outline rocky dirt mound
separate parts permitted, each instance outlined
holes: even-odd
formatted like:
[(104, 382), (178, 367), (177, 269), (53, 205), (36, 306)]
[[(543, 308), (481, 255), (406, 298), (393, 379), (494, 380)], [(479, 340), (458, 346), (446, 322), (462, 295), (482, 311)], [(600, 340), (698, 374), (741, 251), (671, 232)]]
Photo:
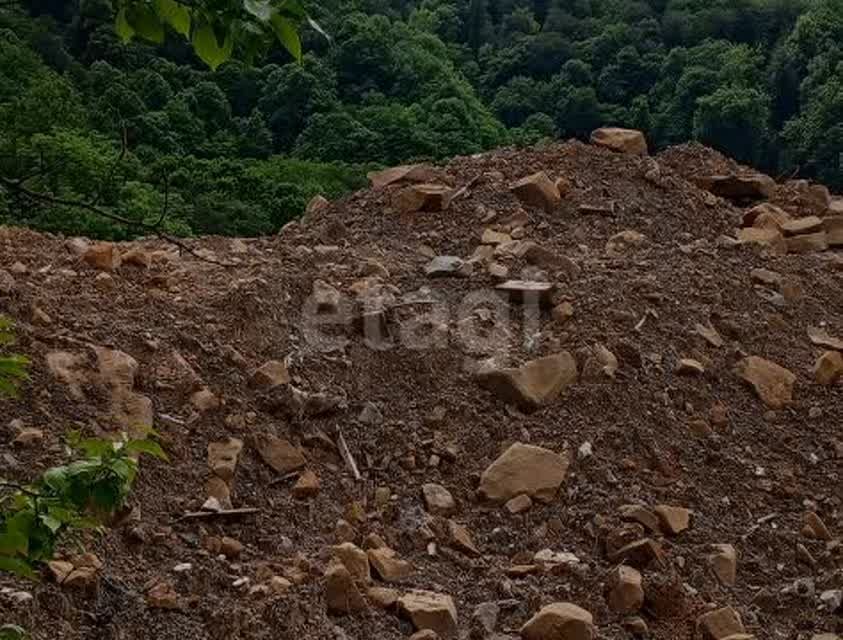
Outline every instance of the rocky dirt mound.
[(67, 459), (62, 437), (73, 427), (100, 436), (153, 421), (172, 462), (144, 461), (129, 519), (86, 545), (99, 559), (87, 580), (61, 585), (48, 573), (39, 585), (0, 576), (0, 622), (22, 623), (36, 638), (235, 639), (287, 638), (377, 640), (436, 638), (613, 639), (834, 638), (840, 631), (843, 579), (842, 317), (839, 203), (808, 183), (777, 184), (700, 147), (677, 148), (650, 158), (633, 134), (609, 131), (587, 146), (576, 142), (455, 159), (447, 167), (404, 167), (372, 177), (377, 186), (334, 203), (315, 201), (306, 217), (270, 239), (201, 239), (192, 244), (203, 260), (155, 241), (103, 246), (7, 228), (0, 231), (0, 306), (17, 321), (18, 350), (33, 359), (32, 380), (18, 401), (3, 401), (2, 474), (22, 482)]

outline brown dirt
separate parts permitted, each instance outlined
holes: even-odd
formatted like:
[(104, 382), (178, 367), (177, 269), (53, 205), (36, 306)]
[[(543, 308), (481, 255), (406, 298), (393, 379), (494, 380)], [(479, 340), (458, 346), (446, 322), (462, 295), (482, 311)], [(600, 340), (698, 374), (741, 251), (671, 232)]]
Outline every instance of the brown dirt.
[[(22, 481), (68, 459), (61, 438), (74, 425), (93, 435), (110, 429), (103, 401), (77, 401), (48, 372), (44, 356), (55, 349), (83, 353), (89, 344), (120, 349), (141, 363), (137, 389), (151, 397), (170, 464), (144, 459), (133, 501), (148, 541), (135, 542), (125, 525), (87, 542), (106, 564), (96, 589), (77, 591), (0, 577), (0, 585), (29, 590), (35, 602), (17, 607), (0, 595), (0, 621), (24, 624), (37, 639), (400, 639), (413, 633), (408, 622), (375, 608), (355, 617), (327, 615), (322, 580), (336, 523), (354, 500), (366, 506), (367, 519), (356, 526), (360, 538), (376, 531), (416, 570), (402, 585), (452, 594), (464, 629), (475, 606), (486, 601), (514, 601), (502, 610), (498, 629), (513, 635), (542, 604), (567, 600), (592, 611), (602, 639), (631, 638), (604, 601), (603, 582), (612, 565), (603, 548), (606, 535), (621, 524), (617, 508), (628, 503), (681, 505), (694, 511), (691, 530), (663, 541), (667, 566), (643, 572), (648, 599), (643, 615), (655, 640), (692, 639), (695, 619), (709, 604), (735, 607), (757, 638), (800, 638), (843, 629), (842, 619), (818, 606), (818, 593), (843, 587), (842, 387), (816, 385), (810, 372), (820, 351), (807, 339), (806, 328), (824, 324), (832, 335), (843, 336), (840, 265), (831, 254), (771, 257), (756, 248), (718, 243), (721, 234), (734, 235), (741, 211), (688, 183), (690, 174), (736, 169), (732, 162), (698, 145), (668, 150), (659, 156), (660, 178), (645, 179), (654, 159), (629, 157), (574, 142), (525, 151), (506, 150), (455, 160), (444, 169), (456, 186), (472, 185), (447, 211), (400, 215), (390, 207), (396, 186), (352, 194), (273, 237), (244, 241), (248, 251), (239, 254), (231, 239), (205, 238), (192, 243), (238, 266), (223, 269), (186, 255), (144, 269), (126, 264), (113, 274), (117, 289), (105, 295), (94, 286), (96, 271), (79, 262), (60, 239), (20, 229), (0, 230), (0, 270), (20, 261), (29, 268), (0, 309), (17, 320), (18, 350), (32, 358), (32, 379), (18, 401), (1, 401), (0, 455), (11, 454), (18, 463), (1, 474)], [(604, 343), (621, 361), (615, 379), (577, 383), (552, 405), (525, 415), (482, 390), (470, 375), (472, 357), (456, 337), (459, 301), (496, 283), (481, 267), (469, 278), (427, 279), (423, 244), (438, 254), (471, 257), (484, 228), (522, 211), (507, 185), (538, 170), (569, 180), (574, 187), (553, 213), (530, 208), (526, 238), (579, 263), (579, 274), (549, 273), (576, 313), (563, 327), (546, 315), (526, 341), (519, 307), (513, 307), (511, 333), (498, 344), (516, 363), (566, 349), (582, 358), (583, 348)], [(439, 348), (374, 350), (350, 329), (345, 349), (325, 354), (308, 345), (300, 311), (317, 278), (348, 294), (367, 258), (384, 265), (399, 296), (427, 290), (449, 304), (448, 337)], [(479, 474), (514, 440), (572, 453), (574, 461), (557, 498), (516, 517), (475, 497)], [(234, 436), (245, 441), (232, 491), (234, 505), (262, 510), (239, 521), (175, 522), (205, 501), (207, 443)], [(287, 358), (295, 387), (343, 398), (343, 408), (321, 417), (287, 416), (248, 384), (249, 371), (268, 360)], [(476, 559), (445, 550), (431, 558), (417, 532), (428, 518), (420, 490), (424, 482), (443, 483), (458, 501), (456, 520), (468, 527), (482, 555)], [(273, 433), (301, 444), (322, 485), (318, 497), (305, 501), (291, 497), (294, 478), (280, 482), (252, 446), (252, 433)], [(732, 370), (746, 354), (762, 356), (792, 370), (798, 377), (791, 407), (770, 412)], [(223, 401), (221, 409), (196, 415), (181, 392), (157, 384), (157, 370), (175, 349)], [(567, 572), (508, 579), (504, 573), (515, 555), (547, 548), (575, 553), (582, 563)], [(279, 573), (298, 563), (311, 576), (284, 596), (257, 597), (231, 586), (234, 579)], [(731, 543), (739, 551), (736, 587), (720, 587), (705, 560), (712, 543)], [(320, 429), (328, 435), (339, 424), (365, 479), (355, 482), (337, 453), (311, 437)], [(147, 608), (143, 597), (151, 583), (170, 579), (187, 606), (176, 612)], [(200, 545), (204, 533), (233, 536), (247, 546), (237, 563), (216, 559)], [(786, 300), (751, 283), (750, 270), (758, 266), (778, 271), (801, 293)], [(838, 543), (811, 541), (799, 534), (805, 508), (818, 511)], [(45, 431), (45, 441), (34, 448), (12, 448), (14, 418)], [(605, 252), (608, 238), (625, 229), (641, 232), (647, 241), (613, 258)], [(707, 437), (694, 436), (689, 423), (709, 417), (718, 402), (728, 408), (728, 421)], [(679, 358), (694, 358), (706, 365), (704, 375), (693, 379), (674, 372)], [(693, 332), (696, 323), (712, 323), (726, 343), (714, 348)], [(615, 215), (580, 215), (578, 205), (615, 202)], [(391, 312), (394, 335), (400, 321), (430, 307), (406, 304)], [(787, 592), (796, 579), (812, 579), (817, 592), (807, 599)], [(366, 403), (375, 403), (384, 419), (366, 425), (357, 418)], [(803, 543), (818, 562), (813, 568), (797, 562), (795, 546)], [(374, 503), (374, 490), (387, 485), (394, 497), (384, 510)], [(53, 318), (48, 326), (32, 324), (33, 303)], [(775, 606), (758, 607), (759, 590), (774, 594)], [(578, 460), (577, 449), (589, 441), (594, 455)], [(166, 250), (159, 241), (141, 241), (133, 246)], [(185, 561), (193, 570), (176, 576), (171, 569)], [(518, 275), (526, 264), (513, 258), (509, 273)], [(229, 349), (236, 349), (248, 364), (233, 364)], [(437, 468), (427, 464), (434, 453), (442, 458)], [(314, 246), (337, 246), (322, 256)], [(169, 288), (154, 285), (166, 274)]]

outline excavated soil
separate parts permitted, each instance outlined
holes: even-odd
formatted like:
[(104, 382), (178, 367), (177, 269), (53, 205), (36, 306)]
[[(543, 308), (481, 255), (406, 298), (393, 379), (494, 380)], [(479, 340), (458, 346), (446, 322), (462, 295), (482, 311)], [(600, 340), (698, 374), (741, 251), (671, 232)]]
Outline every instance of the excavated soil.
[[(32, 359), (31, 378), (18, 400), (1, 400), (0, 475), (23, 482), (70, 458), (62, 439), (72, 427), (94, 436), (113, 431), (107, 399), (91, 387), (80, 401), (46, 367), (48, 352), (87, 353), (91, 345), (121, 350), (139, 362), (135, 391), (150, 396), (169, 463), (144, 458), (132, 502), (134, 518), (85, 544), (105, 563), (96, 584), (86, 589), (59, 587), (47, 577), (37, 584), (0, 575), (0, 586), (30, 592), (35, 599), (21, 605), (0, 594), (0, 622), (20, 623), (39, 639), (156, 640), (319, 639), (388, 640), (408, 638), (414, 630), (400, 615), (373, 607), (352, 616), (327, 613), (323, 577), (338, 520), (355, 516), (356, 542), (375, 532), (415, 568), (410, 578), (389, 587), (451, 594), (466, 638), (475, 606), (489, 601), (501, 604), (498, 633), (518, 638), (519, 628), (545, 603), (570, 601), (592, 612), (601, 639), (633, 638), (606, 604), (607, 538), (622, 525), (620, 506), (672, 504), (692, 510), (691, 528), (677, 536), (657, 536), (667, 559), (643, 571), (647, 600), (641, 614), (655, 640), (692, 640), (697, 617), (710, 608), (732, 606), (758, 639), (809, 639), (814, 634), (843, 631), (843, 620), (819, 600), (820, 593), (843, 588), (843, 391), (814, 382), (813, 365), (822, 351), (807, 338), (809, 326), (843, 337), (842, 265), (833, 252), (775, 257), (757, 246), (725, 242), (740, 224), (742, 210), (693, 186), (691, 175), (737, 170), (730, 160), (697, 145), (668, 150), (656, 158), (638, 158), (574, 142), (527, 150), (504, 150), (452, 161), (442, 172), (461, 192), (444, 212), (398, 213), (391, 204), (399, 185), (359, 192), (318, 210), (274, 237), (246, 240), (203, 238), (189, 245), (232, 266), (218, 266), (152, 239), (131, 245), (160, 253), (150, 268), (125, 264), (112, 273), (113, 291), (58, 238), (16, 228), (0, 229), (0, 269), (14, 272), (15, 290), (0, 299), (0, 310), (15, 319), (19, 351)], [(547, 311), (526, 323), (520, 306), (511, 305), (508, 328), (469, 346), (459, 329), (473, 322), (481, 335), (489, 317), (466, 302), (466, 296), (490, 291), (497, 282), (479, 263), (469, 277), (428, 279), (424, 268), (434, 254), (471, 258), (485, 229), (524, 213), (523, 237), (569, 260), (564, 268), (546, 268), (544, 276), (515, 256), (502, 257), (511, 277), (548, 278), (575, 314), (562, 324)], [(582, 379), (540, 410), (525, 414), (479, 386), (472, 375), (479, 359), (496, 356), (517, 364), (566, 349), (582, 364), (596, 344), (605, 345), (620, 361), (614, 377)], [(555, 499), (517, 516), (477, 498), (479, 475), (516, 440), (569, 454), (573, 462)], [(391, 345), (374, 348), (353, 328), (323, 328), (346, 342), (327, 352), (314, 343), (302, 314), (315, 280), (322, 280), (352, 300), (350, 285), (374, 273), (397, 303), (388, 313)], [(234, 437), (244, 441), (232, 487), (232, 505), (260, 509), (239, 519), (178, 520), (206, 500), (207, 444)], [(263, 462), (255, 449), (255, 434), (275, 434), (300, 446), (322, 486), (315, 498), (295, 499), (290, 491), (297, 478), (279, 475)], [(319, 414), (279, 410), (284, 402), (249, 385), (250, 372), (270, 359), (286, 361), (296, 390), (325, 395), (338, 406)], [(430, 481), (445, 486), (458, 502), (454, 520), (468, 527), (480, 554), (467, 556), (441, 540), (431, 554), (424, 528), (437, 532), (441, 523), (426, 513), (421, 487)], [(797, 375), (792, 404), (770, 410), (733, 369), (747, 354), (767, 358)], [(520, 205), (508, 185), (538, 170), (569, 181), (572, 188), (552, 212)], [(165, 383), (160, 369), (179, 352), (222, 406), (199, 413), (178, 386)], [(507, 575), (508, 568), (547, 548), (577, 555), (578, 565), (519, 577)], [(707, 562), (713, 544), (733, 544), (738, 555), (736, 586), (721, 586)], [(246, 546), (239, 559), (228, 561), (203, 550), (208, 534), (234, 537)], [(180, 610), (155, 609), (145, 603), (149, 587), (168, 580), (180, 596)], [(806, 510), (819, 513), (834, 540), (812, 540), (799, 533)], [(285, 594), (249, 593), (270, 576), (296, 573), (297, 583)], [(339, 428), (363, 476), (357, 482), (334, 446)], [(25, 447), (11, 445), (19, 425), (44, 430), (44, 440)], [(644, 235), (643, 242), (607, 252), (609, 238), (628, 229)], [(781, 289), (752, 282), (754, 268), (772, 269), (784, 277)], [(696, 358), (706, 369), (700, 376), (680, 375), (676, 365), (681, 358)], [(698, 323), (717, 329), (724, 343), (716, 347), (696, 333)], [(583, 204), (614, 206), (612, 214), (582, 213)], [(391, 492), (386, 505), (374, 500), (379, 486)], [(419, 347), (401, 339), (402, 331), (415, 333)], [(190, 571), (173, 573), (179, 563), (192, 563)]]

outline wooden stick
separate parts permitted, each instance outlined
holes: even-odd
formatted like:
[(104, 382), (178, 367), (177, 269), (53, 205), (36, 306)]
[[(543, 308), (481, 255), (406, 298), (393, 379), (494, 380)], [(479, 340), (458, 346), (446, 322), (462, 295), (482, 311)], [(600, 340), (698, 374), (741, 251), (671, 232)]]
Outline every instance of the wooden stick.
[(187, 520), (196, 520), (234, 517), (259, 513), (261, 509), (255, 508), (240, 508), (235, 509), (216, 511), (210, 511), (188, 512), (176, 520), (176, 522)]
[(337, 426), (337, 445), (341, 456), (357, 481), (363, 480), (355, 461), (349, 449), (342, 433), (341, 429)]

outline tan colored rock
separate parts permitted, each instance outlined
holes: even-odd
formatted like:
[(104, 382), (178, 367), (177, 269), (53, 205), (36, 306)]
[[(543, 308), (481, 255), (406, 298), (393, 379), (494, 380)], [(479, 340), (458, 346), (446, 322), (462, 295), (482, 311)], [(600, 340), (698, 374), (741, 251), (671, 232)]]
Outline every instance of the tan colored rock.
[(792, 403), (793, 389), (796, 380), (796, 376), (788, 370), (768, 360), (755, 356), (751, 356), (739, 361), (736, 370), (739, 376), (752, 385), (758, 395), (767, 406), (773, 409), (780, 409)]
[(441, 640), (440, 636), (434, 631), (429, 629), (424, 629), (426, 630), (421, 630), (414, 633), (410, 636), (409, 640)]
[(306, 459), (300, 450), (288, 441), (271, 435), (262, 434), (255, 436), (255, 446), (263, 461), (281, 475), (302, 469), (306, 463)]
[(358, 582), (365, 583), (371, 582), (371, 574), (368, 556), (366, 552), (355, 545), (349, 542), (332, 547), (332, 553), (346, 568), (354, 580)]
[(552, 212), (561, 202), (561, 197), (557, 187), (544, 172), (539, 172), (518, 180), (510, 189), (515, 196), (525, 205), (543, 209), (548, 212)]
[(593, 616), (587, 611), (576, 605), (569, 603), (559, 602), (542, 607), (520, 630), (522, 640), (594, 640), (597, 636), (597, 632), (593, 622)]
[(398, 212), (406, 214), (417, 212), (434, 212), (447, 210), (454, 193), (453, 189), (445, 185), (437, 184), (415, 184), (404, 188), (396, 194), (393, 200), (393, 205)]
[(483, 472), (480, 482), (479, 491), (484, 498), (493, 502), (502, 503), (522, 494), (543, 502), (548, 502), (552, 500), (565, 478), (571, 460), (567, 454), (560, 455), (550, 450), (535, 446), (521, 443), (516, 443), (511, 446)]
[(422, 491), (427, 509), (431, 514), (446, 516), (453, 514), (456, 510), (457, 505), (451, 493), (444, 486), (434, 483), (427, 483), (422, 486)]
[(485, 245), (498, 245), (511, 242), (512, 240), (511, 236), (508, 234), (496, 231), (490, 228), (486, 228), (481, 237), (481, 243)]
[(572, 303), (568, 302), (563, 302), (553, 308), (551, 314), (554, 320), (560, 324), (564, 324), (576, 314)]
[(317, 475), (311, 470), (307, 470), (301, 474), (297, 481), (292, 488), (292, 496), (298, 499), (306, 499), (314, 497), (319, 493), (321, 484)]
[(47, 563), (47, 567), (53, 580), (58, 584), (62, 584), (74, 570), (74, 565), (70, 562), (58, 560), (52, 560)]
[(637, 522), (650, 531), (657, 534), (662, 532), (660, 518), (652, 511), (640, 505), (623, 505), (619, 510), (621, 517), (625, 520)]
[(619, 367), (619, 362), (616, 356), (604, 344), (596, 343), (589, 349), (585, 350), (586, 356), (582, 369), (581, 377), (583, 381), (594, 382), (599, 382), (607, 378), (613, 379)]
[(798, 218), (790, 220), (781, 226), (782, 231), (786, 237), (816, 233), (824, 229), (824, 224), (822, 219), (816, 216), (805, 216), (807, 217)]
[(703, 640), (724, 640), (730, 636), (745, 633), (745, 629), (738, 613), (732, 607), (725, 607), (712, 611), (708, 612), (698, 617), (696, 624), (697, 630), (702, 636)]
[(807, 330), (807, 334), (810, 340), (813, 344), (833, 350), (843, 351), (843, 339), (832, 337), (826, 329), (817, 327), (809, 327)]
[(608, 589), (607, 604), (614, 613), (627, 614), (639, 611), (644, 604), (644, 592), (642, 584), (642, 574), (634, 568), (624, 565), (618, 565), (610, 574), (607, 583)]
[(220, 399), (208, 388), (204, 388), (191, 395), (190, 400), (192, 406), (198, 411), (202, 413), (218, 409), (221, 405)]
[(732, 544), (717, 544), (713, 545), (714, 551), (707, 559), (714, 573), (722, 585), (730, 587), (736, 585), (737, 569), (737, 555), (736, 550)]
[(100, 272), (94, 279), (94, 285), (97, 290), (103, 293), (114, 291), (116, 287), (116, 281), (112, 276), (104, 272)]
[(158, 582), (147, 591), (146, 598), (146, 603), (150, 608), (175, 610), (181, 608), (179, 597), (172, 584), (165, 582)]
[(826, 351), (816, 361), (813, 372), (815, 379), (819, 384), (826, 385), (831, 385), (836, 383), (843, 375), (843, 355), (837, 351)]
[(778, 286), (782, 281), (782, 275), (777, 272), (762, 268), (756, 268), (751, 271), (750, 275), (753, 282), (767, 286)]
[(448, 522), (449, 544), (454, 548), (467, 555), (474, 556), (479, 556), (480, 552), (478, 549), (468, 528), (450, 519)]
[(337, 614), (347, 614), (361, 611), (367, 608), (366, 603), (356, 584), (347, 568), (340, 562), (329, 565), (325, 573), (325, 586), (327, 607), (329, 612)]
[(505, 507), (508, 512), (514, 515), (526, 512), (532, 508), (533, 502), (529, 496), (521, 494), (515, 497), (506, 502)]
[(703, 364), (696, 360), (688, 358), (680, 360), (677, 367), (677, 373), (681, 375), (692, 376), (698, 376), (705, 373), (705, 368)]
[(267, 362), (253, 372), (251, 376), (251, 384), (258, 388), (265, 389), (269, 389), (289, 383), (291, 379), (286, 366), (283, 362), (273, 360)]
[(330, 201), (326, 198), (320, 194), (313, 196), (306, 206), (305, 214), (312, 214), (321, 210), (330, 205)]
[(768, 228), (780, 230), (783, 225), (791, 220), (791, 216), (785, 211), (779, 207), (768, 202), (764, 202), (745, 211), (742, 220), (743, 227), (749, 227)]
[(231, 438), (227, 441), (223, 442), (212, 442), (208, 444), (207, 450), (209, 467), (213, 473), (226, 482), (230, 482), (234, 475), (239, 455), (243, 447), (243, 443), (240, 439)]
[(697, 176), (692, 179), (697, 185), (719, 197), (736, 200), (753, 199), (757, 200), (768, 199), (774, 194), (776, 187), (775, 181), (768, 176), (758, 173), (702, 176)]
[(776, 229), (750, 227), (742, 229), (738, 232), (738, 241), (742, 244), (757, 244), (766, 247), (775, 255), (782, 255), (786, 254), (788, 250), (788, 246), (782, 233)]
[(366, 176), (371, 182), (372, 188), (379, 189), (400, 182), (422, 183), (436, 181), (439, 177), (439, 173), (434, 167), (424, 164), (414, 164), (392, 167), (381, 171), (371, 172)]
[(148, 269), (152, 266), (152, 254), (138, 247), (133, 247), (120, 256), (120, 263), (127, 265)]
[(838, 247), (843, 246), (843, 215), (837, 215), (833, 216), (829, 216), (823, 219), (823, 230), (825, 230), (827, 242), (830, 247)]
[(94, 268), (103, 271), (110, 271), (116, 269), (120, 264), (120, 258), (113, 244), (109, 243), (98, 243), (89, 247), (82, 255), (82, 259), (85, 263)]
[(613, 127), (605, 127), (596, 130), (591, 133), (590, 139), (592, 144), (610, 149), (614, 151), (637, 155), (648, 155), (648, 149), (646, 139), (642, 131)]
[(17, 433), (12, 442), (15, 446), (26, 447), (33, 447), (42, 443), (44, 439), (44, 435), (43, 430), (35, 428), (23, 428)]
[(646, 236), (634, 230), (627, 229), (619, 232), (610, 237), (606, 245), (605, 250), (609, 257), (621, 257), (629, 248), (643, 245), (646, 241)]
[(387, 547), (379, 547), (367, 551), (370, 564), (380, 578), (386, 582), (399, 582), (407, 579), (413, 573), (413, 566), (408, 562), (399, 558), (395, 551)]
[(479, 384), (502, 400), (529, 411), (555, 401), (564, 388), (576, 382), (578, 376), (575, 358), (568, 351), (531, 361), (517, 368), (496, 369), (491, 366), (483, 367), (475, 374)]
[(495, 287), (495, 290), (501, 294), (506, 296), (510, 302), (518, 304), (537, 304), (543, 307), (550, 307), (552, 303), (552, 298), (555, 288), (553, 284), (545, 282), (528, 281), (520, 280), (509, 280)]
[(432, 630), (444, 640), (456, 638), (458, 630), (458, 617), (456, 607), (453, 600), (449, 595), (427, 591), (416, 590), (406, 594), (398, 600), (399, 609), (403, 615), (410, 620), (416, 630)]
[(609, 554), (610, 560), (617, 562), (622, 562), (638, 569), (644, 569), (648, 567), (652, 564), (660, 565), (664, 565), (664, 554), (660, 545), (655, 541), (649, 538), (644, 538), (628, 544)]
[(231, 500), (230, 489), (226, 481), (218, 476), (212, 475), (206, 482), (206, 495), (211, 499), (216, 500), (216, 503), (223, 509), (229, 509), (233, 508)]
[(659, 519), (662, 530), (669, 534), (678, 535), (687, 530), (690, 526), (690, 512), (687, 508), (665, 505), (659, 505), (654, 508), (654, 513)]
[(800, 254), (818, 252), (824, 251), (828, 249), (828, 243), (825, 231), (820, 232), (795, 236), (786, 238), (786, 244), (788, 253), (795, 253)]
[(394, 608), (397, 604), (400, 597), (400, 592), (394, 589), (379, 587), (370, 587), (367, 591), (366, 595), (369, 601), (377, 608), (386, 610)]
[(807, 512), (803, 518), (804, 525), (801, 532), (804, 537), (825, 541), (832, 541), (832, 536), (829, 530), (819, 515), (814, 512)]

